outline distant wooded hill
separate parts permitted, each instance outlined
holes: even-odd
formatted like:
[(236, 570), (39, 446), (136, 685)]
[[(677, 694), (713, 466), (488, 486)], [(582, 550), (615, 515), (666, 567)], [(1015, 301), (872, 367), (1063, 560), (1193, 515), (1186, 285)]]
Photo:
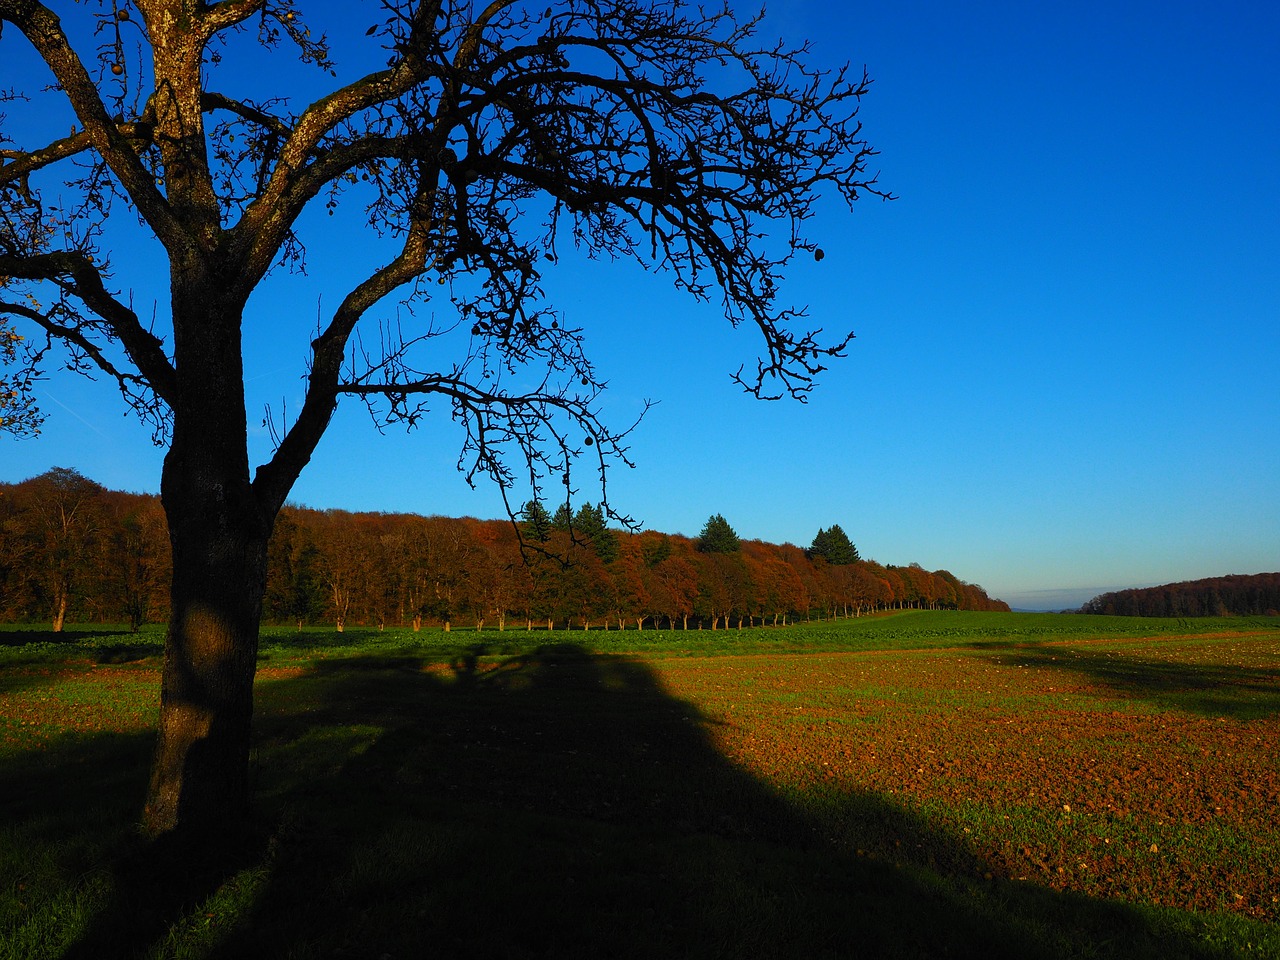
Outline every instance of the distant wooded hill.
[[(889, 608), (1007, 610), (1009, 606), (944, 570), (929, 572), (917, 565), (892, 566), (861, 559), (838, 526), (818, 531), (813, 549), (738, 539), (722, 516), (713, 516), (700, 539), (649, 531), (634, 534), (608, 528), (600, 508), (584, 504), (575, 513), (527, 508), (519, 526), (512, 522), (285, 507), (274, 526), (263, 615), (268, 622), (386, 626), (539, 624), (598, 628), (610, 623), (622, 626), (715, 627), (856, 614)], [(164, 514), (158, 497), (109, 491), (74, 471), (59, 468), (18, 484), (0, 484), (0, 619), (25, 622), (127, 622), (162, 622), (168, 618), (169, 545)]]
[(1081, 608), (1081, 613), (1150, 617), (1280, 615), (1280, 572), (1249, 575), (1232, 575), (1101, 594), (1089, 601)]

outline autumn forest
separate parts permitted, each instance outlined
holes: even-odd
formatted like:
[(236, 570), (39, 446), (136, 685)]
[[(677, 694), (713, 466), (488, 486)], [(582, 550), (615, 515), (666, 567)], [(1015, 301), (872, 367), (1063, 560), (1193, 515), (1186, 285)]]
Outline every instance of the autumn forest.
[[(1007, 610), (1007, 605), (948, 572), (864, 560), (838, 524), (817, 531), (809, 548), (739, 538), (728, 521), (713, 514), (697, 538), (651, 531), (632, 533), (609, 527), (600, 507), (560, 505), (553, 514), (534, 502), (525, 507), (519, 522), (285, 507), (275, 525), (262, 615), (266, 622), (377, 627), (640, 629), (716, 629), (855, 615), (891, 608)], [(166, 520), (158, 496), (110, 491), (72, 470), (57, 468), (18, 484), (0, 484), (0, 616), (9, 621), (51, 622), (55, 631), (72, 622), (149, 623), (167, 620), (170, 570)]]

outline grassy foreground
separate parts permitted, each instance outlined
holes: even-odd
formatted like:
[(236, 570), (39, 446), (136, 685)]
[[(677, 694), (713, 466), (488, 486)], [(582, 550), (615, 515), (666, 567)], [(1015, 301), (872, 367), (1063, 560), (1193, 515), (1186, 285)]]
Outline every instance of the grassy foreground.
[(257, 730), (258, 830), (251, 839), (212, 851), (201, 868), (135, 834), (158, 700), (159, 635), (83, 630), (71, 642), (34, 629), (0, 631), (0, 957), (1280, 957), (1280, 826), (1280, 619), (1158, 621), (1068, 616), (921, 612), (774, 630), (412, 633), (266, 631), (260, 668)]

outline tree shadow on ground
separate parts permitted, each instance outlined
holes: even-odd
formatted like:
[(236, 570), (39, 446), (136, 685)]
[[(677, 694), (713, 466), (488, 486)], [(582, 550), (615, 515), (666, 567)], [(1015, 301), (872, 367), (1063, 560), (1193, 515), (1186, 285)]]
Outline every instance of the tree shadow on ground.
[(0, 629), (0, 646), (23, 646), (35, 643), (73, 644), (91, 638), (113, 637), (120, 636), (137, 638), (137, 634), (124, 629), (108, 629), (88, 628), (78, 629), (74, 628), (55, 633), (52, 629)]
[[(946, 850), (955, 884), (909, 862), (870, 861), (832, 843), (826, 826), (717, 753), (707, 733), (708, 720), (666, 692), (646, 665), (625, 659), (590, 657), (574, 646), (563, 645), (489, 665), (478, 650), (435, 672), (409, 657), (319, 661), (308, 674), (264, 688), (259, 755), (262, 797), (282, 823), (270, 883), (256, 903), (254, 918), (225, 941), (215, 956), (234, 957), (254, 948), (271, 955), (401, 957), (412, 952), (475, 957), (815, 957), (1066, 956), (1101, 929), (1133, 946), (1152, 936), (1136, 914), (1122, 907), (1023, 886), (987, 884), (984, 866), (959, 839), (940, 834), (912, 813), (878, 797), (859, 796), (856, 815), (904, 837), (906, 849)], [(1157, 955), (1196, 954), (1190, 944), (1163, 944)]]
[[(66, 734), (43, 749), (7, 758), (0, 766), (0, 824), (9, 829), (0, 831), (0, 916), (21, 928), (26, 909), (13, 901), (31, 901), (31, 912), (65, 916), (64, 924), (50, 923), (53, 945), (65, 944), (64, 958), (110, 958), (135, 956), (145, 947), (166, 941), (172, 924), (219, 889), (235, 872), (261, 860), (264, 843), (248, 835), (231, 844), (223, 836), (198, 845), (170, 840), (148, 841), (136, 828), (154, 744), (154, 733)], [(19, 934), (0, 927), (0, 957), (36, 955), (4, 941)], [(84, 919), (84, 903), (98, 897), (102, 887), (110, 887), (109, 906)], [(50, 875), (61, 878), (63, 888), (50, 896)]]
[(50, 687), (61, 681), (57, 670), (50, 669), (46, 659), (21, 657), (22, 658), (6, 658), (3, 663), (4, 668), (0, 673), (0, 696), (16, 694), (24, 691)]
[(1131, 653), (1053, 645), (1049, 647), (1013, 643), (1001, 646), (1001, 652), (985, 657), (991, 662), (1006, 666), (1031, 668), (1069, 673), (1102, 685), (1127, 699), (1143, 700), (1163, 709), (1173, 709), (1209, 717), (1230, 717), (1241, 720), (1261, 719), (1280, 714), (1280, 670), (1220, 663), (1193, 663), (1138, 657)]
[(136, 663), (163, 654), (163, 641), (153, 643), (116, 644), (109, 646), (99, 647), (93, 651), (93, 658), (96, 663), (103, 664), (113, 664)]
[[(493, 664), (478, 651), (439, 667), (408, 656), (317, 660), (310, 669), (260, 685), (256, 759), (260, 813), (271, 837), (227, 850), (199, 872), (165, 848), (126, 843), (112, 865), (113, 898), (65, 957), (155, 955), (175, 925), (204, 923), (212, 957), (420, 957), (519, 958), (680, 957), (1037, 957), (1098, 956), (1207, 957), (1220, 955), (1128, 908), (1022, 884), (983, 880), (984, 865), (962, 842), (878, 795), (851, 796), (852, 816), (950, 853), (941, 874), (913, 861), (909, 842), (898, 863), (864, 858), (831, 838), (829, 826), (719, 755), (707, 733), (708, 719), (666, 692), (646, 665), (621, 658), (597, 658), (565, 645)], [(252, 872), (251, 895), (229, 923), (206, 898), (221, 881)]]

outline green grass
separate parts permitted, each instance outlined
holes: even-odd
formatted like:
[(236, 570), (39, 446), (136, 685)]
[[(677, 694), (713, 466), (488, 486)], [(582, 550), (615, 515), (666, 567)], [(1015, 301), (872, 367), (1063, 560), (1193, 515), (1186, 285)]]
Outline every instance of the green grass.
[[(350, 627), (342, 633), (327, 627), (262, 626), (260, 657), (277, 662), (323, 654), (331, 656), (408, 654), (445, 661), (468, 656), (508, 657), (532, 653), (552, 643), (571, 643), (588, 652), (673, 656), (762, 653), (932, 649), (955, 646), (1000, 648), (1012, 644), (1112, 639), (1121, 642), (1152, 637), (1185, 637), (1206, 634), (1280, 630), (1280, 617), (1149, 618), (1027, 613), (997, 613), (962, 611), (905, 611), (826, 622), (817, 621), (782, 627), (750, 627), (709, 630), (626, 629), (548, 630), (509, 622), (506, 630), (458, 628), (452, 630)], [(0, 664), (87, 657), (103, 662), (130, 662), (162, 654), (164, 627), (146, 624), (137, 634), (120, 625), (72, 625), (61, 635), (31, 625), (0, 625)]]
[[(1145, 716), (1227, 716), (1244, 729), (1280, 714), (1280, 619), (1157, 621), (1048, 615), (909, 612), (893, 616), (750, 631), (502, 632), (264, 630), (254, 763), (258, 801), (254, 835), (191, 866), (187, 853), (145, 843), (133, 830), (146, 781), (161, 633), (83, 629), (68, 640), (33, 630), (0, 632), (0, 753), (0, 958), (89, 957), (853, 957), (1280, 957), (1277, 924), (1228, 912), (1203, 913), (1088, 895), (991, 874), (982, 851), (1013, 830), (1050, 849), (1071, 822), (1033, 805), (922, 801), (887, 792), (762, 779), (724, 757), (714, 742), (722, 718), (712, 691), (693, 703), (671, 694), (660, 665), (703, 654), (745, 664), (740, 684), (722, 692), (726, 703), (753, 694), (789, 728), (802, 726), (793, 714), (892, 700), (893, 713), (834, 714), (833, 727), (870, 729), (900, 717), (1035, 713), (1050, 695), (987, 688), (833, 684), (782, 692), (766, 690), (770, 664), (800, 663), (791, 654), (882, 650), (904, 665), (948, 649), (983, 677), (1030, 670), (1102, 691), (1066, 695), (1104, 710), (1137, 710)], [(1187, 846), (1204, 858), (1257, 857), (1238, 833), (1120, 819), (1099, 825), (1099, 837), (1131, 848)], [(1200, 642), (1199, 634), (1263, 633), (1232, 655), (1228, 641)]]

